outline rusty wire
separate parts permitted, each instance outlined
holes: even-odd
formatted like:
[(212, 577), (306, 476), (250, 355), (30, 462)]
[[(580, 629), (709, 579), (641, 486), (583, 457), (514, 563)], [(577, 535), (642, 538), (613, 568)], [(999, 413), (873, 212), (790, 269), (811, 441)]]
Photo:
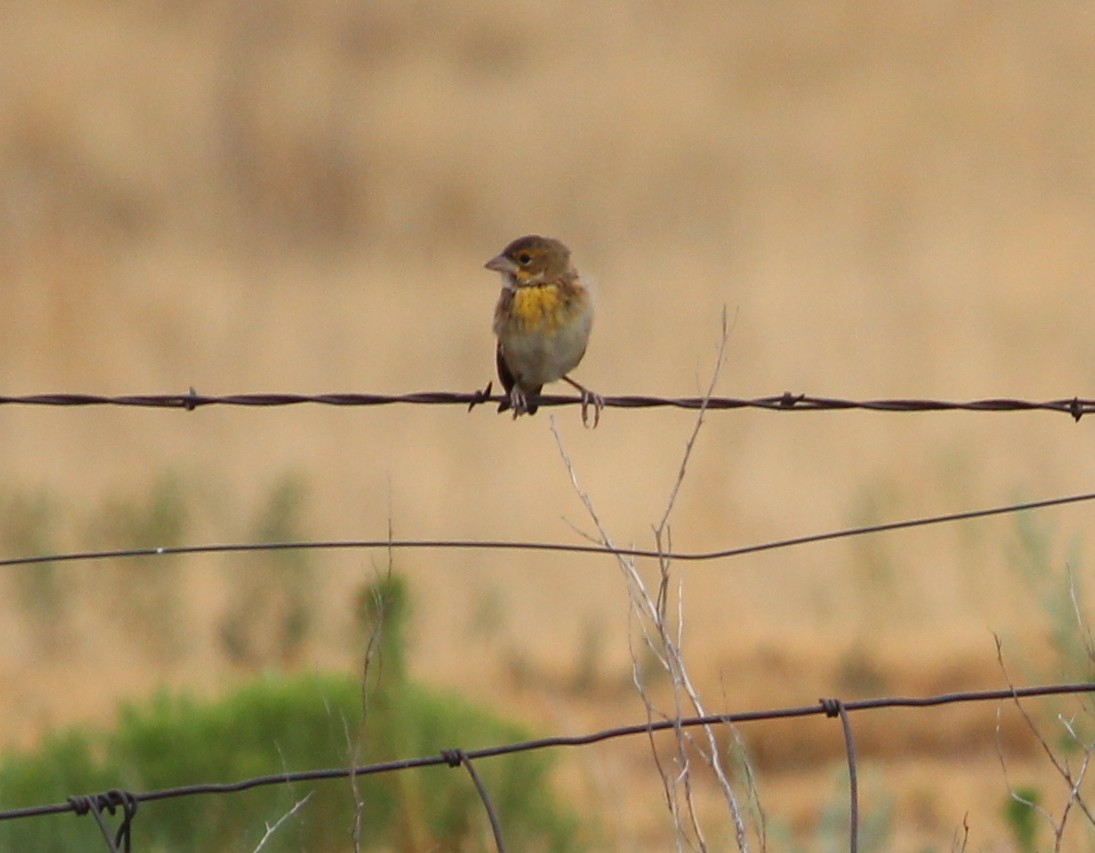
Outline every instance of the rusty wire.
[[(1071, 683), (979, 691), (957, 692), (924, 697), (888, 697), (843, 702), (837, 699), (822, 699), (815, 705), (661, 720), (611, 728), (580, 735), (560, 735), (470, 750), (450, 749), (435, 755), (358, 766), (287, 772), (255, 777), (228, 783), (200, 783), (137, 793), (115, 790), (100, 794), (72, 796), (67, 802), (11, 809), (0, 811), (0, 821), (72, 812), (84, 814), (90, 811), (95, 814), (111, 851), (116, 851), (120, 842), (128, 843), (132, 820), (138, 803), (204, 794), (220, 795), (273, 785), (345, 778), (442, 765), (452, 767), (465, 766), (471, 774), (491, 821), (498, 849), (502, 853), (500, 826), (489, 799), (471, 764), (472, 760), (550, 748), (579, 747), (619, 738), (701, 725), (736, 724), (823, 715), (842, 718), (845, 745), (852, 782), (850, 820), (853, 853), (858, 833), (857, 759), (847, 714), (851, 712), (889, 708), (924, 708), (968, 702), (1018, 700), (1026, 698), (1095, 692), (1095, 683)], [(112, 805), (124, 806), (123, 825), (115, 839), (111, 839), (100, 813), (104, 807), (113, 813)]]
[[(183, 394), (104, 395), (77, 393), (51, 393), (0, 397), (0, 405), (45, 406), (111, 406), (180, 409), (189, 411), (213, 405), (244, 407), (275, 407), (308, 404), (336, 406), (423, 405), (458, 405), (470, 408), (482, 403), (502, 403), (506, 397), (491, 394), (489, 385), (485, 389), (473, 392), (428, 391), (399, 394), (352, 393), (304, 394), (272, 393), (251, 393), (227, 395), (202, 395), (192, 388)], [(881, 412), (906, 412), (970, 411), (985, 412), (1050, 411), (1068, 414), (1077, 421), (1084, 415), (1095, 412), (1095, 400), (1076, 397), (1040, 401), (1005, 398), (954, 401), (927, 399), (893, 399), (851, 400), (785, 392), (772, 396), (748, 399), (721, 397), (687, 397), (671, 398), (642, 395), (605, 396), (603, 400), (606, 407), (629, 409), (652, 408), (676, 408), (693, 410), (756, 409), (779, 411), (825, 411), (854, 409)], [(581, 405), (578, 395), (539, 395), (535, 402), (542, 407)]]

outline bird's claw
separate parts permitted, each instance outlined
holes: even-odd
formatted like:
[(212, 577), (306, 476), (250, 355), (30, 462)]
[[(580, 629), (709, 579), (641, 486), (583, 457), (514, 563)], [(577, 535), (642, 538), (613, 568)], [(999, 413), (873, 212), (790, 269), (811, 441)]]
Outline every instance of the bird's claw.
[[(600, 395), (583, 388), (581, 391), (581, 415), (583, 426), (587, 428), (595, 428), (598, 426), (601, 414), (605, 404), (604, 398)], [(592, 426), (589, 421), (589, 408), (593, 408)]]
[(512, 419), (515, 419), (522, 414), (525, 414), (528, 410), (528, 403), (526, 394), (516, 385), (510, 390), (510, 406), (513, 411)]
[(592, 428), (596, 428), (599, 423), (601, 412), (605, 406), (605, 401), (602, 396), (591, 391), (565, 374), (562, 379), (581, 393), (581, 414), (583, 426), (590, 428), (589, 408), (593, 408)]

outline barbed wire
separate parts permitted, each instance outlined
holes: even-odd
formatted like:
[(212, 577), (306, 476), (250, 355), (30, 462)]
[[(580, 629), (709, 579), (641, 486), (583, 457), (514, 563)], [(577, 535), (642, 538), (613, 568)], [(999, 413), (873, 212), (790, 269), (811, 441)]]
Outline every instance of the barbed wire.
[[(308, 394), (252, 393), (225, 395), (202, 395), (192, 388), (184, 394), (104, 395), (77, 393), (51, 393), (0, 397), (0, 405), (41, 406), (110, 406), (179, 409), (190, 411), (206, 406), (275, 407), (309, 404), (334, 406), (429, 405), (461, 405), (470, 409), (479, 404), (503, 402), (507, 397), (492, 394), (490, 385), (476, 392), (429, 391), (398, 394), (349, 393)], [(675, 398), (640, 395), (605, 396), (604, 407), (628, 409), (653, 408), (677, 408), (695, 410), (759, 409), (777, 411), (807, 411), (864, 410), (880, 412), (923, 412), (956, 411), (994, 412), (1045, 411), (1066, 413), (1076, 420), (1095, 411), (1095, 400), (1076, 397), (1040, 401), (1006, 398), (995, 398), (961, 401), (926, 399), (890, 399), (856, 400), (811, 396), (799, 393), (785, 392), (777, 395), (750, 399), (723, 397), (683, 397)], [(535, 402), (542, 407), (580, 405), (583, 400), (575, 395), (539, 395)]]
[[(1000, 701), (1095, 692), (1095, 681), (990, 690), (955, 692), (924, 697), (889, 697), (844, 701), (834, 698), (823, 698), (813, 705), (667, 719), (607, 728), (581, 735), (557, 735), (473, 749), (443, 749), (439, 754), (354, 766), (285, 772), (257, 776), (233, 782), (196, 783), (136, 793), (114, 788), (103, 793), (72, 795), (64, 802), (0, 810), (0, 821), (69, 813), (94, 815), (110, 850), (115, 852), (123, 840), (128, 851), (131, 825), (139, 803), (201, 795), (221, 795), (276, 785), (357, 777), (442, 765), (467, 768), (488, 813), (498, 850), (503, 851), (501, 828), (487, 790), (472, 765), (472, 761), (550, 748), (581, 747), (616, 739), (698, 726), (731, 725), (823, 715), (841, 720), (850, 775), (850, 811), (852, 850), (856, 847), (858, 824), (857, 760), (848, 713), (860, 711), (902, 708), (929, 708), (969, 702)], [(101, 815), (104, 810), (113, 814), (116, 807), (123, 807), (123, 820), (113, 840)]]
[(543, 551), (677, 560), (687, 562), (712, 561), (825, 541), (896, 530), (967, 520), (1095, 500), (1095, 492), (1085, 493), (960, 512), (829, 531), (731, 548), (702, 552), (671, 551), (663, 552), (649, 549), (608, 547), (604, 545), (504, 540), (411, 539), (343, 540), (213, 544), (151, 547), (60, 553), (0, 559), (0, 567), (64, 562), (220, 553), (239, 553), (292, 550), (327, 550), (418, 549)]

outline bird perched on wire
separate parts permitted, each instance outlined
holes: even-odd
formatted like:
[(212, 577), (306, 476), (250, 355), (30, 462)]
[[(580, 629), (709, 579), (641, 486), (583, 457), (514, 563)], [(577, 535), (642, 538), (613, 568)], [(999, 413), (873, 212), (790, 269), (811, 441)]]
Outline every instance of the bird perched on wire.
[(498, 412), (513, 409), (514, 418), (523, 413), (534, 414), (538, 407), (529, 397), (539, 395), (544, 384), (561, 379), (582, 393), (582, 419), (587, 425), (589, 407), (593, 406), (593, 426), (597, 425), (605, 401), (568, 376), (585, 354), (593, 322), (592, 297), (571, 262), (569, 248), (557, 239), (529, 234), (517, 239), (485, 264), (486, 268), (500, 273), (503, 281), (501, 293), (494, 313), (493, 330), (497, 337), (496, 364), (498, 375), (508, 397), (499, 406)]

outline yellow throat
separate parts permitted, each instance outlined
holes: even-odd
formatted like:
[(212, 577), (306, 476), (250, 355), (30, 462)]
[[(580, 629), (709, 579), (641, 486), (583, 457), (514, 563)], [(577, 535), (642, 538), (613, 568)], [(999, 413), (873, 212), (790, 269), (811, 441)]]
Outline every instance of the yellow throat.
[(535, 329), (547, 326), (555, 328), (562, 322), (564, 302), (560, 295), (558, 284), (546, 284), (544, 285), (520, 287), (516, 288), (513, 297), (513, 314), (522, 329)]

